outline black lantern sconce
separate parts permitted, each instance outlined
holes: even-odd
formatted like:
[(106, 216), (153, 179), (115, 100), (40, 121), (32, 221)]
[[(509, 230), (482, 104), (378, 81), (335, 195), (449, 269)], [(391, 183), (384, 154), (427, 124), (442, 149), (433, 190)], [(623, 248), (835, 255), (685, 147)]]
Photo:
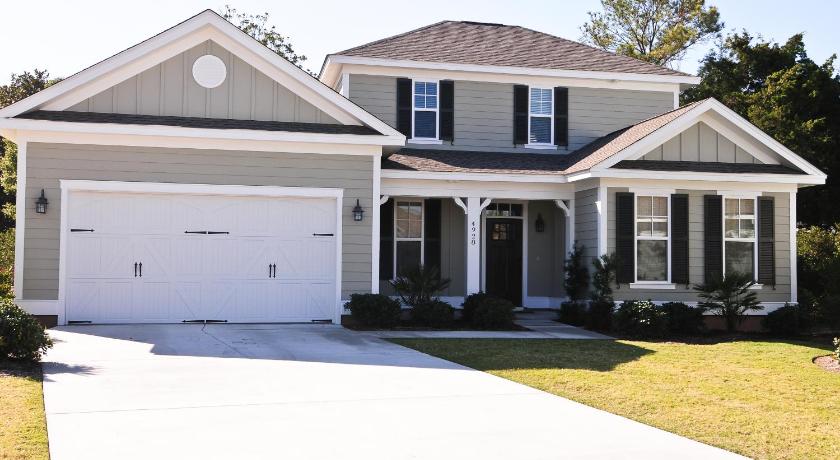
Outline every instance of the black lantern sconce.
[(363, 220), (364, 211), (360, 204), (358, 197), (357, 200), (355, 207), (352, 209), (353, 219), (354, 221), (358, 222)]
[(46, 199), (44, 189), (42, 188), (40, 196), (36, 201), (35, 211), (40, 214), (45, 214), (48, 206), (48, 200)]
[(545, 231), (545, 222), (541, 214), (542, 213), (538, 213), (535, 223), (535, 228), (536, 232), (541, 233)]

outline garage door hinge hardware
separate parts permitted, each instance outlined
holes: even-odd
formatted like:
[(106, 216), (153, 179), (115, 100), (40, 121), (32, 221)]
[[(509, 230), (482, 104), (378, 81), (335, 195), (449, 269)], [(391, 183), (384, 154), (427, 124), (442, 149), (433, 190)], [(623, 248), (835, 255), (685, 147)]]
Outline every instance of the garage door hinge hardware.
[(209, 231), (203, 230), (201, 231), (186, 231), (183, 233), (188, 234), (203, 234), (207, 235), (208, 234), (212, 235), (219, 234), (228, 234), (231, 232), (225, 231)]
[(201, 323), (205, 324), (210, 323), (227, 323), (227, 320), (223, 320), (203, 319), (200, 319), (196, 320), (182, 320), (182, 323)]
[(75, 228), (71, 228), (70, 231), (73, 232), (94, 232), (94, 229), (85, 229)]
[(313, 236), (328, 236), (330, 237), (335, 235), (332, 233), (313, 233)]

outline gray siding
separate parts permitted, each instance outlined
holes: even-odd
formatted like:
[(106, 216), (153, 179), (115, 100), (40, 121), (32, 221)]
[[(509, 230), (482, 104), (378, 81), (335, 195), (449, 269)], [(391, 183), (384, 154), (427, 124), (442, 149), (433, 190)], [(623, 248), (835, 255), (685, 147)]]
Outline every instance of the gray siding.
[[(776, 287), (765, 286), (757, 292), (761, 302), (782, 302), (789, 301), (791, 296), (790, 275), (790, 256), (789, 197), (787, 193), (764, 193), (765, 196), (774, 196), (775, 218)], [(703, 196), (707, 194), (717, 194), (717, 190), (677, 190), (677, 193), (685, 193), (689, 195), (689, 278), (692, 285), (703, 282), (703, 253), (704, 247), (703, 230)], [(683, 285), (678, 285), (675, 290), (655, 290), (631, 289), (625, 284), (615, 291), (616, 300), (639, 299), (648, 299), (666, 301), (698, 301), (696, 291)], [(620, 188), (609, 188), (608, 193), (608, 252), (615, 252), (615, 193), (628, 190)]]
[[(75, 105), (67, 110), (112, 113), (179, 116), (322, 123), (338, 123), (334, 119), (217, 44), (211, 41), (207, 41)], [(197, 84), (192, 76), (192, 65), (197, 58), (209, 53), (220, 58), (227, 66), (227, 78), (218, 88), (206, 89)]]
[(598, 231), (598, 212), (596, 203), (598, 199), (597, 194), (598, 188), (584, 190), (575, 192), (575, 209), (574, 207), (575, 218), (574, 227), (576, 243), (584, 247), (584, 264), (591, 272), (592, 261), (597, 257)]
[(370, 292), (371, 268), (371, 220), (366, 218), (362, 223), (352, 222), (351, 210), (358, 198), (365, 209), (370, 209), (372, 202), (372, 158), (360, 156), (151, 148), (140, 148), (31, 143), (27, 147), (27, 197), (36, 197), (43, 188), (50, 201), (50, 211), (43, 215), (34, 213), (34, 200), (27, 199), (27, 208), (18, 216), (25, 219), (25, 253), (23, 283), (23, 298), (53, 300), (58, 296), (59, 233), (61, 200), (59, 179), (134, 181), (180, 183), (261, 185), (344, 188), (342, 284), (342, 295), (345, 299), (352, 292)]
[(704, 123), (699, 122), (692, 126), (642, 157), (643, 160), (690, 161), (734, 163), (761, 163), (733, 142)]
[[(532, 297), (559, 297), (565, 295), (563, 284), (563, 268), (565, 249), (565, 220), (561, 212), (552, 201), (530, 201), (528, 205), (528, 277), (527, 296)], [(534, 223), (537, 217), (540, 213), (545, 223), (545, 231), (541, 233), (536, 232)]]
[[(518, 148), (513, 145), (513, 84), (466, 81), (455, 81), (455, 115), (454, 140), (451, 145), (424, 145), (423, 148), (433, 148), (514, 152), (549, 153), (567, 153), (611, 132), (673, 109), (673, 93), (645, 91), (569, 87), (569, 147), (553, 151)], [(393, 127), (396, 127), (396, 77), (362, 75), (352, 74), (350, 78), (350, 99)]]

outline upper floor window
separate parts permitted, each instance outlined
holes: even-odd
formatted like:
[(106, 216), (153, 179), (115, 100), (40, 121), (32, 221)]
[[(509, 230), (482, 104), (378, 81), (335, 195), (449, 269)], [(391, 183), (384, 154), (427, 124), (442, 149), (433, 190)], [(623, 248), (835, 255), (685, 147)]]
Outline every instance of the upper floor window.
[(724, 198), (724, 269), (725, 273), (737, 272), (751, 275), (755, 278), (756, 237), (755, 212), (755, 199), (751, 198), (746, 199), (738, 198)]
[(413, 88), (413, 138), (418, 139), (438, 139), (438, 82), (414, 81)]
[(553, 144), (553, 89), (531, 87), (529, 101), (529, 144), (540, 144), (549, 145)]
[(669, 198), (665, 196), (638, 196), (636, 204), (636, 282), (667, 282), (669, 278)]

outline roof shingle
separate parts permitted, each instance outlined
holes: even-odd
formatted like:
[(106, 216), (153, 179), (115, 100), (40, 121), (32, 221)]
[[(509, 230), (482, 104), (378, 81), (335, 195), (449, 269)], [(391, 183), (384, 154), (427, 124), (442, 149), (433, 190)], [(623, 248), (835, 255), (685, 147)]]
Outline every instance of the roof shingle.
[(690, 75), (633, 58), (616, 54), (552, 35), (517, 26), (466, 21), (443, 21), (333, 54), (338, 55), (430, 62), (442, 62), (462, 64), (521, 67), (563, 70), (614, 72), (686, 77)]

